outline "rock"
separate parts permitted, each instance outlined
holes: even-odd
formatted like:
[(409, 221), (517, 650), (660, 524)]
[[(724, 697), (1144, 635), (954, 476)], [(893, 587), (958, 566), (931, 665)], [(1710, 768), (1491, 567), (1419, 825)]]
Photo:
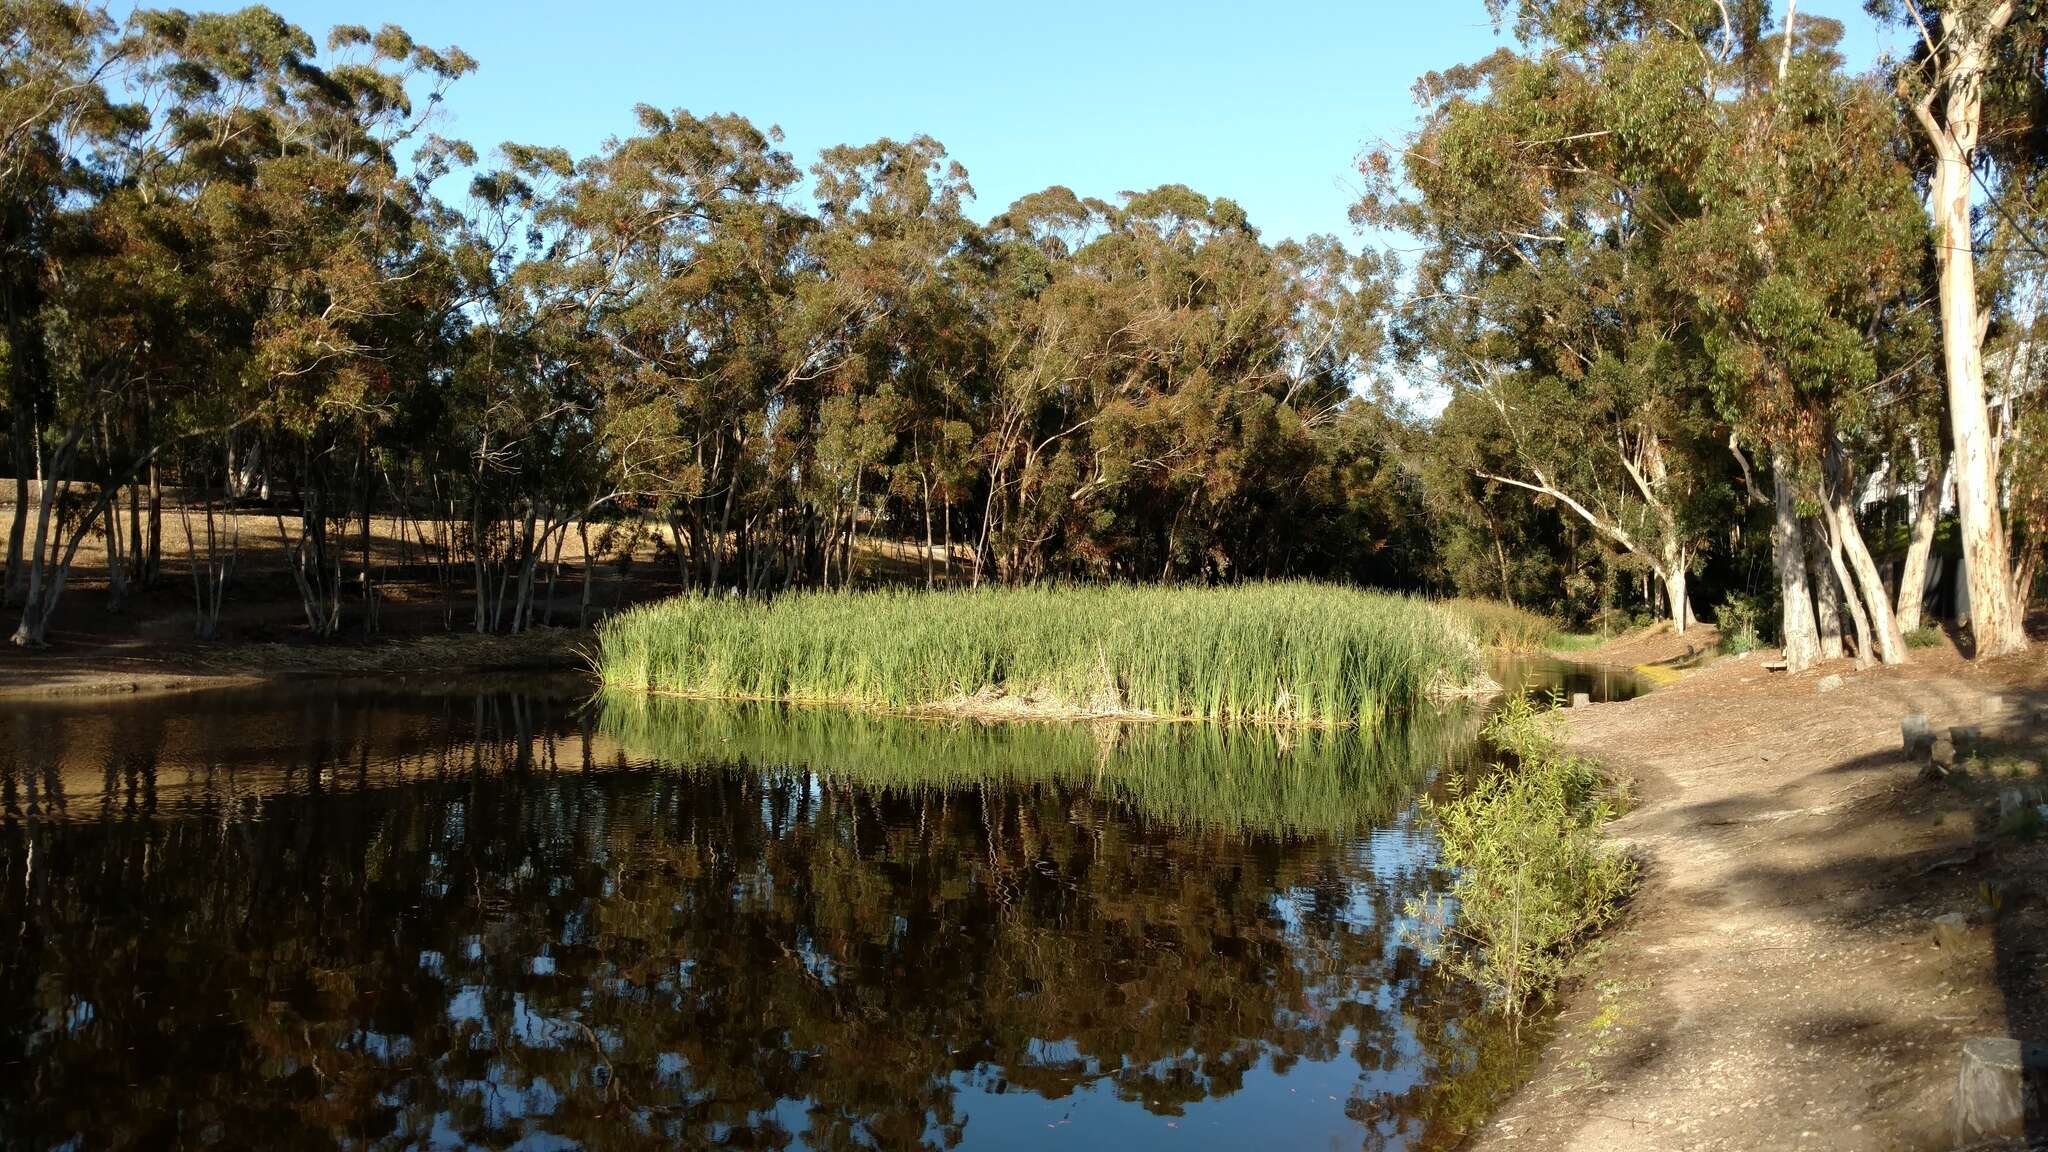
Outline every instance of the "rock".
[(2000, 824), (2017, 819), (2027, 804), (2027, 797), (2020, 788), (2014, 787), (2002, 790), (1998, 798)]
[(1843, 686), (1843, 677), (1838, 674), (1830, 674), (1818, 680), (1816, 688), (1818, 693), (1828, 693)]
[(1934, 734), (1927, 716), (1923, 714), (1907, 714), (1901, 721), (1902, 741), (1905, 753), (1910, 758), (1916, 759), (1926, 754), (1934, 742)]
[(1937, 737), (1930, 746), (1929, 753), (1931, 763), (1945, 771), (1953, 769), (1956, 762), (1956, 747), (1949, 737)]
[(1951, 1114), (1952, 1139), (1959, 1146), (1996, 1138), (2024, 1138), (2032, 1127), (2036, 1131), (2048, 1109), (2044, 1109), (2044, 1099), (2048, 1099), (2048, 1046), (2028, 1043), (2009, 1037), (1971, 1039), (1964, 1044)]
[(1931, 934), (1934, 944), (1944, 951), (1952, 952), (1962, 949), (1970, 939), (1970, 923), (1966, 914), (1958, 912), (1935, 917), (1931, 922)]
[(1781, 750), (1771, 749), (1759, 752), (1759, 758), (1763, 761), (1767, 763), (1773, 762), (1781, 758), (1783, 754)]
[(1583, 692), (1576, 692), (1571, 695), (1570, 707), (1574, 709), (1584, 708), (1590, 705), (1590, 694)]
[(1983, 743), (1982, 727), (1974, 725), (1956, 725), (1949, 729), (1950, 741), (1959, 752), (1967, 753), (1975, 750)]

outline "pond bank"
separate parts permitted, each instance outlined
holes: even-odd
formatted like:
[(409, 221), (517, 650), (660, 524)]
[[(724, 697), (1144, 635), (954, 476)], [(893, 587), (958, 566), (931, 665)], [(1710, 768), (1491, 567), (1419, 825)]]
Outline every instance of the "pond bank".
[[(1715, 661), (1648, 697), (1569, 712), (1569, 744), (1632, 782), (1638, 803), (1609, 833), (1640, 858), (1643, 879), (1628, 919), (1589, 956), (1535, 1077), (1497, 1112), (1475, 1144), (1480, 1149), (1928, 1149), (1952, 1147), (1947, 1116), (1962, 1042), (1975, 1036), (2047, 1036), (2048, 842), (1997, 828), (1999, 795), (2015, 786), (2038, 788), (2042, 781), (1960, 776), (1928, 783), (1900, 749), (1900, 717), (1923, 711), (1939, 732), (1958, 723), (2005, 731), (2007, 753), (2040, 762), (2042, 732), (2002, 720), (2048, 706), (2048, 670), (2026, 657), (1973, 668), (1948, 648), (1918, 651), (1911, 667), (1858, 672), (1844, 660), (1792, 677), (1764, 671), (1765, 653)], [(1956, 912), (1971, 920), (1943, 949), (1933, 943), (1933, 918)], [(1649, 662), (1632, 650), (1617, 655), (1630, 664)]]
[(591, 633), (572, 629), (536, 629), (518, 636), (448, 633), (324, 643), (98, 643), (40, 650), (0, 648), (0, 700), (177, 692), (250, 685), (305, 676), (422, 674), (451, 675), (508, 672), (588, 670)]

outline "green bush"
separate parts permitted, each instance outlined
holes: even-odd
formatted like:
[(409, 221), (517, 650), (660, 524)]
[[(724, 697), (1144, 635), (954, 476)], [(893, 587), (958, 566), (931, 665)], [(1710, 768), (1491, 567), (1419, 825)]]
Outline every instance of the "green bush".
[(1739, 655), (1753, 650), (1759, 646), (1759, 607), (1755, 600), (1747, 596), (1729, 595), (1716, 611), (1716, 622), (1720, 632), (1720, 648), (1730, 655)]
[(1525, 698), (1509, 702), (1486, 727), (1487, 739), (1513, 759), (1468, 789), (1453, 789), (1449, 799), (1423, 801), (1454, 877), (1447, 897), (1410, 904), (1410, 915), (1437, 928), (1424, 943), (1450, 970), (1476, 983), (1498, 1009), (1515, 1019), (1552, 996), (1577, 948), (1615, 917), (1636, 876), (1633, 862), (1600, 844), (1600, 827), (1612, 813), (1604, 780), (1588, 761), (1563, 754), (1547, 716)]
[(672, 695), (835, 704), (904, 711), (969, 710), (993, 700), (1026, 706), (1030, 712), (1183, 718), (1370, 727), (1432, 692), (1472, 685), (1481, 675), (1482, 655), (1465, 624), (1449, 610), (1419, 599), (1313, 583), (1255, 583), (1221, 588), (1109, 586), (791, 594), (766, 602), (689, 595), (628, 610), (602, 625), (596, 666), (608, 690)]
[(1935, 625), (1927, 624), (1904, 633), (1904, 641), (1909, 648), (1920, 649), (1939, 645), (1944, 639), (1941, 629)]

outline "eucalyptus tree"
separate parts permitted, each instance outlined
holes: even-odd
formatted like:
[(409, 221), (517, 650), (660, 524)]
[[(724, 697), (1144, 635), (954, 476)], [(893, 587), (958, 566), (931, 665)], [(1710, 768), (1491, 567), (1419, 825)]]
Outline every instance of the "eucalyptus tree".
[(100, 145), (132, 123), (134, 113), (109, 97), (109, 84), (118, 85), (128, 55), (112, 35), (115, 26), (100, 5), (62, 0), (26, 0), (0, 7), (0, 306), (5, 355), (0, 355), (0, 382), (5, 385), (15, 491), (6, 562), (4, 600), (14, 603), (25, 595), (31, 570), (24, 552), (32, 481), (44, 473), (45, 453), (41, 439), (54, 400), (40, 320), (46, 301), (53, 231), (67, 201), (92, 197), (91, 160)]
[[(336, 27), (324, 58), (309, 35), (260, 6), (231, 13), (140, 12), (132, 22), (142, 85), (157, 111), (139, 146), (133, 183), (144, 198), (181, 197), (205, 229), (207, 290), (217, 310), (237, 316), (238, 329), (216, 316), (213, 331), (236, 333), (234, 344), (210, 360), (229, 424), (185, 433), (227, 436), (243, 428), (267, 441), (275, 467), (288, 470), (298, 491), (300, 528), (289, 552), (309, 627), (324, 636), (340, 628), (343, 545), (351, 495), (363, 519), (360, 584), (373, 621), (368, 512), (376, 490), (371, 438), (398, 411), (398, 394), (432, 356), (432, 341), (446, 325), (449, 286), (427, 188), (450, 146), (424, 131), (445, 87), (474, 66), (466, 54), (418, 46), (399, 28)], [(421, 162), (408, 166), (399, 153), (416, 143)]]
[[(1889, 593), (1857, 522), (1859, 444), (1869, 442), (1883, 406), (1912, 406), (1913, 367), (1929, 350), (1912, 339), (1927, 243), (1909, 172), (1899, 158), (1890, 106), (1871, 85), (1840, 77), (1828, 46), (1836, 29), (1814, 21), (1803, 51), (1781, 50), (1775, 68), (1744, 70), (1735, 96), (1716, 101), (1696, 175), (1704, 210), (1678, 227), (1673, 253), (1700, 306), (1716, 394), (1732, 424), (1770, 450), (1776, 499), (1787, 660), (1795, 669), (1812, 658), (1806, 604), (1843, 602), (1858, 634), (1858, 659), (1902, 663), (1906, 653)], [(1809, 595), (1802, 597), (1797, 562), (1802, 554), (1826, 560), (1810, 564)], [(1818, 533), (1818, 543), (1803, 548), (1795, 539), (1803, 529)], [(1808, 507), (1813, 513), (1803, 527), (1796, 516)]]
[(960, 389), (979, 364), (979, 345), (959, 263), (977, 232), (963, 210), (973, 191), (966, 170), (929, 136), (826, 149), (813, 169), (819, 214), (811, 255), (818, 280), (808, 294), (800, 329), (831, 351), (830, 362), (815, 373), (815, 389), (787, 430), (810, 426), (803, 494), (822, 508), (829, 506), (820, 574), (829, 585), (836, 545), (841, 585), (853, 579), (852, 558), (867, 499), (915, 492), (929, 523), (930, 478), (950, 461), (957, 467), (959, 432), (948, 433), (949, 416), (962, 410)]
[(1896, 69), (1896, 87), (1922, 136), (1928, 157), (1928, 209), (1935, 227), (1938, 294), (1959, 529), (1970, 596), (1970, 626), (1979, 656), (2023, 651), (2026, 588), (2015, 588), (2001, 503), (1998, 454), (1986, 400), (1983, 348), (1991, 313), (1978, 282), (1979, 187), (1995, 207), (2011, 183), (2025, 180), (2039, 159), (2045, 54), (2048, 50), (2048, 13), (2038, 3), (2006, 0), (1868, 0), (1872, 14), (1910, 29), (1919, 39), (1913, 55)]
[(1622, 78), (1608, 63), (1608, 45), (1568, 41), (1519, 55), (1502, 49), (1475, 65), (1428, 76), (1417, 87), (1424, 123), (1398, 159), (1383, 151), (1366, 157), (1367, 194), (1353, 211), (1358, 221), (1407, 231), (1425, 243), (1397, 328), (1410, 369), (1443, 382), (1459, 420), (1484, 422), (1505, 452), (1496, 466), (1473, 461), (1475, 479), (1526, 492), (1567, 510), (1655, 576), (1673, 628), (1683, 631), (1694, 619), (1686, 583), (1726, 498), (1726, 452), (1702, 389), (1687, 300), (1664, 277), (1670, 225), (1698, 210), (1675, 154), (1686, 138), (1670, 134), (1669, 108), (1692, 102), (1681, 78), (1645, 68)]

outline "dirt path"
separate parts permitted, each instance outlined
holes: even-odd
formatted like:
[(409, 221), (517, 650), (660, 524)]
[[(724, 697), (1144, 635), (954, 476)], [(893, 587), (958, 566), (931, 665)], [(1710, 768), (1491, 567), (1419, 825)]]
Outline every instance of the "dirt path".
[[(2037, 658), (1974, 669), (1946, 649), (1917, 652), (1912, 667), (1858, 672), (1842, 661), (1793, 678), (1761, 668), (1767, 654), (1718, 661), (1650, 697), (1573, 712), (1570, 742), (1634, 782), (1638, 806), (1612, 829), (1644, 862), (1644, 881), (1627, 922), (1589, 962), (1536, 1076), (1491, 1122), (1475, 1143), (1480, 1149), (1948, 1149), (1947, 1114), (1963, 1039), (1993, 1034), (2048, 1039), (2048, 848), (2036, 830), (1998, 830), (1998, 797), (2013, 788), (2039, 792), (2043, 778), (1992, 778), (1992, 771), (2026, 771), (2013, 756), (2042, 760), (2048, 735), (2024, 719), (2048, 703), (2048, 672)], [(2001, 742), (1977, 762), (1981, 774), (1928, 783), (1900, 751), (1900, 718), (1925, 711), (1937, 727), (1980, 723)], [(1931, 919), (1955, 911), (1973, 918), (1957, 948), (1934, 945)], [(1819, 689), (1828, 674), (1842, 676), (1840, 688)]]

